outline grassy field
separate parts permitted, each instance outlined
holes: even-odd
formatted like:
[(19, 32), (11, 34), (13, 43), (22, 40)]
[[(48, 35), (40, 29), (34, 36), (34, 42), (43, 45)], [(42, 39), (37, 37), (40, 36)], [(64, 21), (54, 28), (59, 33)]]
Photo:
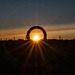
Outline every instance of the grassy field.
[(75, 71), (75, 40), (41, 40), (37, 42), (35, 42), (30, 40), (25, 41), (21, 40), (17, 41), (13, 41), (9, 40), (11, 41), (0, 41), (0, 72), (1, 70), (0, 75), (7, 75), (5, 74), (10, 75), (32, 75), (30, 74), (35, 75), (74, 75)]

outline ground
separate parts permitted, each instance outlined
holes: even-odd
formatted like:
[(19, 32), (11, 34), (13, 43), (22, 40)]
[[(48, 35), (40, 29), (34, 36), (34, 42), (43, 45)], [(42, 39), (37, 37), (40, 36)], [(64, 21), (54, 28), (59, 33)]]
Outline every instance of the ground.
[(29, 40), (26, 41), (22, 40), (14, 41), (10, 40), (8, 41), (0, 41), (0, 69), (1, 67), (0, 72), (1, 70), (0, 75), (6, 75), (4, 74), (11, 75), (31, 75), (29, 74), (36, 75), (74, 75), (75, 71), (75, 40), (41, 40), (37, 42), (36, 42)]

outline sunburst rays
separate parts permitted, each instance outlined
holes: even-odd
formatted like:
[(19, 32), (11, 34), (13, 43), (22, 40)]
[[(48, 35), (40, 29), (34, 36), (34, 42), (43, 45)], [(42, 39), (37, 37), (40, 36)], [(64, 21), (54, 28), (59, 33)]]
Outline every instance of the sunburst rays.
[[(30, 49), (25, 62), (24, 61), (24, 65), (25, 63), (26, 65), (32, 56), (31, 55), (34, 49), (35, 54), (34, 52), (35, 56), (35, 61), (37, 61), (37, 56), (38, 58), (37, 52), (41, 53), (39, 54), (41, 55), (41, 59), (42, 59), (44, 64), (46, 64), (46, 62), (43, 52), (42, 47), (45, 48), (41, 42), (39, 40), (38, 42), (32, 41), (32, 44), (29, 46), (27, 47)], [(30, 47), (31, 45), (31, 49)], [(37, 51), (37, 50), (38, 50), (39, 51)]]
[(36, 44), (33, 43), (31, 48), (27, 57), (26, 62), (28, 61), (34, 48), (34, 45)]
[[(48, 50), (50, 49), (46, 50), (46, 49), (44, 45), (45, 45), (51, 49), (51, 50), (55, 51), (57, 50), (46, 42), (42, 40), (40, 40), (36, 42), (37, 41), (33, 41), (29, 40), (31, 41), (27, 41), (18, 47), (13, 50), (15, 51), (11, 51), (10, 54), (10, 55), (14, 53), (15, 52), (21, 51), (18, 53), (19, 54), (14, 57), (16, 58), (12, 57), (17, 61), (19, 61), (18, 57), (19, 58), (22, 56), (20, 55), (25, 55), (23, 54), (28, 53), (24, 56), (26, 56), (25, 59), (26, 60), (22, 63), (27, 64), (29, 60), (30, 60), (32, 56), (32, 52), (34, 52), (35, 61), (38, 62), (38, 52), (41, 54), (39, 55), (41, 60), (42, 60), (45, 65), (46, 63), (46, 59), (44, 58), (46, 58), (44, 54), (45, 53), (47, 53), (48, 56), (49, 51)], [(27, 53), (27, 51), (28, 51), (28, 52)]]
[(37, 43), (39, 49), (40, 55), (41, 53), (41, 58), (42, 58), (44, 63), (46, 63), (45, 60), (45, 58), (41, 47), (40, 43)]
[(56, 48), (55, 48), (49, 44), (44, 41), (40, 41), (43, 43), (41, 44), (44, 44), (51, 49), (55, 51), (56, 51)]
[(19, 56), (16, 57), (16, 59), (20, 57), (22, 55), (28, 50), (29, 50), (29, 49), (32, 45), (33, 43), (31, 41), (29, 44), (28, 42), (29, 45), (25, 48), (27, 49), (24, 49), (20, 54), (19, 52)]

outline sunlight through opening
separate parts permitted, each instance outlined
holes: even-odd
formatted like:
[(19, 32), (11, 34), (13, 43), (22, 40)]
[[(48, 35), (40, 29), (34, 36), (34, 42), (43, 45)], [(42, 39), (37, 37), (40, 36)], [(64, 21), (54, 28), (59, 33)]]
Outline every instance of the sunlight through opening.
[(34, 42), (35, 41), (38, 41), (39, 40), (39, 36), (37, 35), (33, 37)]

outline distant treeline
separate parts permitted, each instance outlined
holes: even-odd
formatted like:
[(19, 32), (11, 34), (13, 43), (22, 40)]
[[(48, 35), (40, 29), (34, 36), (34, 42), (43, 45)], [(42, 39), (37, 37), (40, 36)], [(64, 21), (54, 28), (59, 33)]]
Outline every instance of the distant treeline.
[[(0, 38), (0, 41), (29, 41), (27, 40), (21, 39), (15, 40), (9, 39), (11, 40), (1, 40)], [(70, 40), (68, 41), (72, 40), (70, 41), (74, 40), (75, 40), (75, 39), (61, 39), (62, 42), (63, 41)], [(48, 40), (58, 40), (59, 42), (60, 39), (45, 39)], [(43, 39), (42, 38), (42, 40), (43, 40)], [(31, 41), (32, 41), (32, 40), (31, 39)]]

